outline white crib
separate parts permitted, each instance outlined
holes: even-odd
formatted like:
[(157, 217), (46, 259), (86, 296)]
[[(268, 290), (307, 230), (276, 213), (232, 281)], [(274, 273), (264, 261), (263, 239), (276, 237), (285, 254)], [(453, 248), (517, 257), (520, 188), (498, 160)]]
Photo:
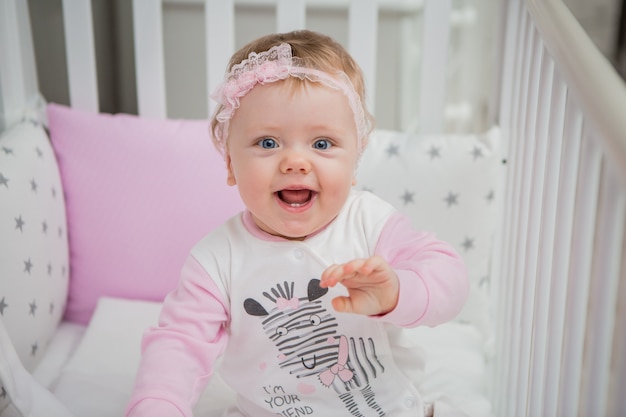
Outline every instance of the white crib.
[(497, 253), (494, 257), (500, 288), (495, 294), (499, 319), (497, 351), (501, 356), (494, 383), (494, 400), (501, 415), (624, 415), (626, 408), (623, 392), (626, 364), (624, 313), (625, 289), (624, 238), (626, 159), (626, 123), (623, 116), (625, 84), (597, 51), (562, 2), (556, 1), (509, 2), (506, 21), (507, 31), (500, 112), (500, 123), (509, 142), (510, 167), (507, 181), (505, 210)]
[[(470, 1), (464, 3), (442, 0), (132, 0), (138, 114), (143, 118), (170, 118), (172, 98), (167, 86), (163, 21), (164, 5), (191, 5), (203, 11), (206, 55), (202, 113), (213, 110), (208, 95), (222, 79), (225, 63), (235, 48), (236, 14), (246, 7), (275, 14), (275, 27), (267, 30), (285, 31), (310, 26), (311, 14), (321, 11), (321, 21), (330, 10), (347, 17), (347, 32), (338, 35), (365, 71), (370, 108), (395, 129), (419, 139), (454, 131), (459, 142), (477, 126), (492, 127), (503, 150), (494, 149), (494, 158), (506, 160), (506, 168), (496, 180), (498, 200), (492, 249), (484, 261), (491, 265), (487, 324), (465, 320), (462, 327), (449, 328), (459, 334), (479, 327), (479, 356), (487, 367), (479, 381), (488, 385), (483, 394), (490, 406), (475, 416), (626, 416), (626, 324), (624, 319), (626, 302), (626, 84), (597, 50), (561, 0), (507, 0), (498, 5), (502, 21), (494, 37), (500, 40), (493, 70), (495, 82), (487, 117), (477, 124), (481, 104), (477, 98), (450, 97), (450, 85), (462, 76), (450, 69), (450, 59), (460, 60), (450, 39), (476, 20)], [(46, 123), (37, 78), (32, 39), (27, 0), (0, 0), (0, 135), (0, 158), (13, 150), (2, 141), (16, 125)], [(7, 265), (0, 267), (0, 326), (0, 361), (0, 416), (71, 416), (40, 379), (35, 383), (19, 362), (35, 375), (45, 373), (32, 358), (17, 358), (12, 346), (22, 343), (20, 332), (10, 327), (4, 312), (12, 306), (4, 298), (9, 280)], [(70, 107), (95, 113), (100, 110), (91, 1), (62, 0)], [(64, 313), (50, 308), (52, 331), (47, 351), (63, 348), (66, 362), (85, 331), (85, 326), (58, 325)], [(10, 207), (1, 192), (11, 181), (0, 160), (0, 208)], [(389, 62), (390, 36), (395, 47), (407, 53), (391, 66)], [(381, 30), (380, 15), (394, 14), (393, 32)], [(115, 320), (125, 320), (125, 305), (110, 301)], [(147, 303), (139, 318), (149, 322), (159, 305)], [(0, 252), (10, 255), (13, 242), (7, 235), (0, 236)], [(22, 218), (9, 213), (9, 230), (23, 227)], [(454, 339), (470, 344), (472, 339), (446, 338), (442, 347)], [(52, 366), (50, 361), (36, 359), (41, 368)], [(57, 354), (55, 370), (64, 368)], [(24, 174), (35, 192), (35, 180)], [(484, 304), (486, 299), (477, 297), (473, 303)], [(30, 258), (23, 266), (30, 274)], [(112, 323), (100, 315), (97, 320)]]

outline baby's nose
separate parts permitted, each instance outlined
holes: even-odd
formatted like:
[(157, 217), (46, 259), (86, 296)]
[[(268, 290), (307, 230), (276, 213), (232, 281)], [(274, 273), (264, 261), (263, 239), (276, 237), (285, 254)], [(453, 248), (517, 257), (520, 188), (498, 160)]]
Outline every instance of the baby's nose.
[(310, 171), (311, 167), (310, 161), (300, 152), (292, 151), (287, 153), (281, 162), (280, 170), (284, 173), (307, 173)]

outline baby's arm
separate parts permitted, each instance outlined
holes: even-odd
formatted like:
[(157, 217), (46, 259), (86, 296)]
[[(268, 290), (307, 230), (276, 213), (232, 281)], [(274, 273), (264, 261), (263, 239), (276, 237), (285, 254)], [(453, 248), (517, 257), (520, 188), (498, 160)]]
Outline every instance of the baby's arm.
[(436, 325), (452, 319), (459, 313), (469, 294), (469, 284), (464, 263), (460, 257), (448, 243), (434, 239), (432, 234), (414, 231), (406, 215), (397, 213), (387, 221), (375, 249), (375, 255), (367, 259), (357, 259), (344, 264), (331, 266), (322, 274), (321, 283), (323, 287), (333, 286), (340, 282), (348, 289), (349, 297), (340, 297), (332, 301), (334, 306), (339, 311), (370, 315), (403, 327), (410, 327), (418, 325)]
[(173, 417), (192, 416), (192, 408), (212, 374), (216, 358), (222, 353), (227, 337), (222, 325), (228, 318), (220, 292), (209, 276), (193, 257), (189, 257), (183, 268), (180, 284), (176, 290), (167, 296), (159, 319), (159, 326), (151, 328), (145, 333), (142, 344), (142, 358), (133, 393), (127, 408), (125, 417)]

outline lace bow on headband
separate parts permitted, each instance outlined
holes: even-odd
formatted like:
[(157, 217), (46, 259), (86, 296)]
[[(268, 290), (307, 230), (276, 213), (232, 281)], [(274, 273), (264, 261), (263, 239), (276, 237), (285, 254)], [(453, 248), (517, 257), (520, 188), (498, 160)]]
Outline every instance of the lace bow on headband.
[(361, 151), (363, 140), (370, 130), (370, 124), (367, 118), (360, 98), (350, 80), (344, 72), (340, 71), (332, 75), (316, 69), (300, 66), (300, 61), (297, 57), (293, 57), (291, 47), (288, 43), (283, 43), (260, 53), (251, 52), (249, 56), (240, 63), (234, 65), (226, 76), (224, 81), (211, 96), (219, 105), (213, 119), (217, 120), (217, 126), (213, 133), (216, 144), (221, 152), (225, 153), (225, 140), (227, 136), (229, 123), (235, 112), (240, 105), (240, 100), (258, 84), (266, 84), (285, 79), (290, 76), (315, 82), (320, 82), (330, 88), (338, 90), (344, 93), (353, 111), (359, 142), (358, 146)]

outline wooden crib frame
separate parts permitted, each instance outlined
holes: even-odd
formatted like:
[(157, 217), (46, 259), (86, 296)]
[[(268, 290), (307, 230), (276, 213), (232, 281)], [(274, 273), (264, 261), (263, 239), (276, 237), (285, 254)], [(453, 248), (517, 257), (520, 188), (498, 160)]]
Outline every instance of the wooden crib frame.
[[(502, 2), (502, 45), (498, 69), (498, 91), (490, 113), (505, 139), (508, 174), (502, 191), (505, 198), (493, 256), (493, 313), (496, 322), (490, 393), (496, 416), (536, 416), (617, 415), (626, 409), (626, 398), (622, 391), (626, 384), (626, 248), (625, 241), (626, 216), (626, 86), (560, 0), (509, 0)], [(451, 0), (354, 0), (349, 3), (350, 50), (363, 68), (370, 93), (376, 76), (375, 49), (366, 46), (376, 44), (377, 13), (381, 7), (421, 7), (425, 16), (423, 60), (421, 75), (419, 130), (424, 133), (443, 131), (445, 79), (440, 69), (445, 66), (447, 40), (450, 24)], [(0, 30), (0, 114), (0, 130), (21, 119), (37, 97), (38, 87), (32, 50), (30, 28), (17, 26), (18, 19), (4, 18)], [(162, 41), (161, 10), (161, 1), (133, 0), (139, 115), (166, 117)], [(98, 99), (90, 1), (63, 0), (71, 106), (98, 111)], [(207, 83), (209, 92), (221, 81), (225, 63), (233, 50), (232, 33), (234, 0), (206, 0), (207, 52)], [(282, 31), (305, 26), (306, 6), (305, 0), (277, 0), (277, 30)], [(25, 0), (0, 0), (0, 14), (17, 17), (28, 12)], [(337, 2), (317, 0), (331, 8)], [(371, 105), (377, 100), (370, 94)]]

